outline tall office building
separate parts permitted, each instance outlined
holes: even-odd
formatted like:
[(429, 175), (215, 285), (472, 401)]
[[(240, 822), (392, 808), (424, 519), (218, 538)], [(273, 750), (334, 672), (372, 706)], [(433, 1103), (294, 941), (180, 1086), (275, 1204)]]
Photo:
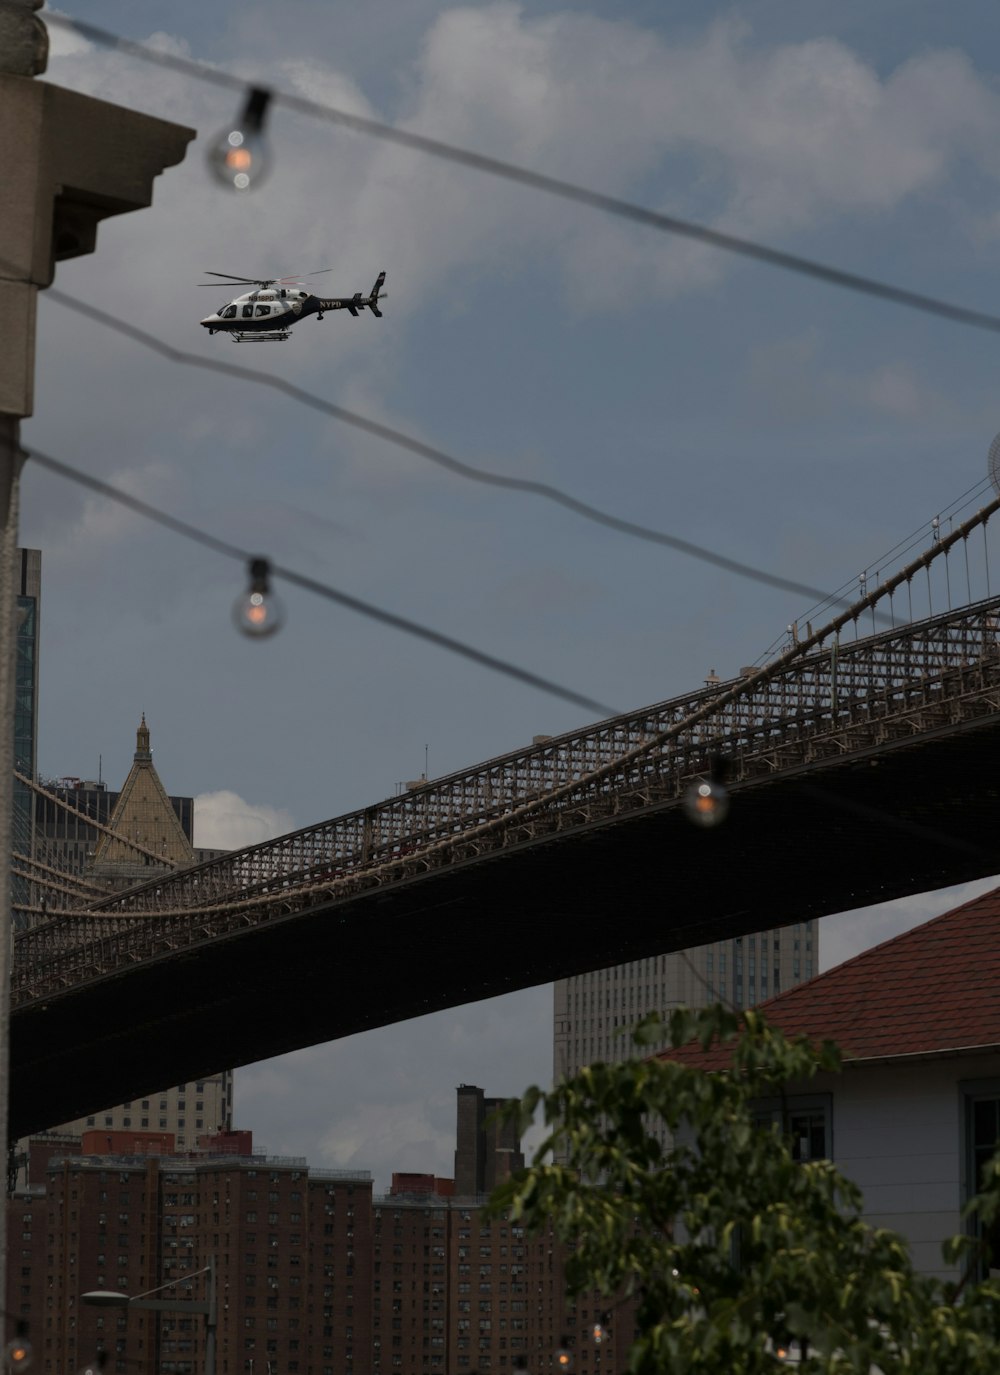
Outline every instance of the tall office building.
[(666, 1014), (678, 1006), (702, 1007), (719, 1000), (739, 1009), (757, 1004), (818, 972), (818, 931), (815, 919), (779, 929), (715, 942), (684, 951), (658, 955), (556, 981), (554, 997), (553, 1070), (557, 1081), (598, 1060), (614, 1063), (629, 1058), (634, 1051), (628, 1030), (650, 1012)]
[(485, 1097), (482, 1088), (463, 1084), (457, 1090), (458, 1106), (455, 1160), (455, 1194), (465, 1197), (487, 1195), (502, 1181), (524, 1166), (524, 1160), (515, 1123), (499, 1119), (498, 1113), (506, 1100)]
[[(221, 856), (224, 851), (193, 846), (193, 797), (167, 795), (153, 764), (149, 730), (143, 716), (136, 734), (136, 749), (131, 770), (120, 791), (109, 789), (106, 782), (67, 777), (45, 782), (45, 793), (36, 794), (34, 808), (34, 857), (64, 873), (91, 877), (115, 889), (153, 877), (158, 867), (170, 869)], [(127, 841), (137, 841), (147, 853), (130, 848)], [(106, 835), (109, 828), (118, 838)]]
[[(71, 810), (44, 796), (37, 796), (35, 856), (55, 868), (84, 876), (92, 884), (114, 892), (220, 852), (197, 852), (192, 845), (193, 799), (168, 796), (153, 763), (149, 729), (143, 715), (136, 733), (136, 748), (131, 769), (119, 792), (108, 792), (104, 784), (65, 780), (55, 793)], [(200, 1135), (231, 1130), (233, 1106), (233, 1073), (227, 1069), (196, 1082), (165, 1087), (144, 1097), (53, 1128), (58, 1135), (77, 1134), (97, 1128), (113, 1131), (147, 1130), (172, 1132), (179, 1150), (191, 1149)]]
[(207, 1134), (226, 1134), (232, 1130), (234, 1073), (228, 1070), (198, 1080), (171, 1086), (140, 1099), (130, 1101), (60, 1125), (52, 1130), (58, 1136), (79, 1136), (98, 1130), (108, 1133), (153, 1131), (172, 1134), (178, 1151), (193, 1150), (198, 1139)]

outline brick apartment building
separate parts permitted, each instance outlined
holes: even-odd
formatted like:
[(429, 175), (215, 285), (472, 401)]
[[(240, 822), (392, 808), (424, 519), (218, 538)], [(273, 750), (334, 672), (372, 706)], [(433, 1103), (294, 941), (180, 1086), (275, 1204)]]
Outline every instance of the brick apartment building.
[[(19, 1319), (26, 1321), (38, 1375), (64, 1375), (92, 1364), (99, 1349), (106, 1351), (106, 1375), (206, 1375), (204, 1314), (90, 1306), (81, 1297), (93, 1290), (114, 1290), (135, 1297), (175, 1284), (156, 1298), (206, 1299), (205, 1267), (213, 1257), (217, 1300), (216, 1375), (513, 1375), (522, 1369), (538, 1375), (557, 1369), (555, 1352), (567, 1342), (573, 1347), (574, 1375), (600, 1375), (621, 1369), (631, 1336), (631, 1311), (615, 1309), (605, 1341), (594, 1344), (591, 1329), (604, 1305), (597, 1298), (574, 1311), (564, 1303), (564, 1254), (551, 1235), (530, 1237), (508, 1218), (487, 1216), (484, 1195), (459, 1196), (454, 1182), (427, 1175), (395, 1175), (389, 1195), (374, 1199), (368, 1172), (310, 1170), (302, 1160), (255, 1156), (248, 1132), (201, 1140), (202, 1155), (174, 1156), (171, 1134), (97, 1132), (32, 1142), (29, 1180), (8, 1203), (8, 1336)], [(500, 1177), (520, 1158), (519, 1143), (480, 1112), (481, 1090), (461, 1086), (456, 1169)]]
[(9, 1246), (7, 1314), (27, 1322), (37, 1371), (52, 1375), (75, 1371), (93, 1362), (98, 1348), (107, 1352), (107, 1370), (118, 1375), (205, 1375), (204, 1315), (95, 1307), (82, 1302), (83, 1293), (110, 1289), (136, 1297), (175, 1282), (176, 1287), (157, 1297), (204, 1300), (207, 1276), (198, 1273), (214, 1257), (217, 1306), (216, 1372), (225, 1375), (333, 1375), (367, 1372), (371, 1329), (372, 1185), (367, 1172), (308, 1171), (304, 1161), (239, 1154), (190, 1156), (132, 1153), (159, 1143), (131, 1141), (128, 1153), (93, 1155), (86, 1135), (72, 1153), (49, 1152), (42, 1183), (20, 1188), (8, 1206)]

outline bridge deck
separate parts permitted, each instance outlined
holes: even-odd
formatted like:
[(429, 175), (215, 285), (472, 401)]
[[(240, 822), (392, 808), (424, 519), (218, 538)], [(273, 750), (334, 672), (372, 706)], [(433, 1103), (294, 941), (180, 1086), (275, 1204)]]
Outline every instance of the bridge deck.
[[(13, 1128), (19, 1134), (181, 1081), (385, 1023), (589, 969), (983, 876), (995, 870), (996, 743), (1000, 725), (1000, 656), (996, 640), (1000, 597), (850, 644), (836, 642), (711, 709), (733, 684), (708, 689), (512, 754), (380, 804), (137, 889), (109, 906), (49, 923), (17, 936), (12, 1033)], [(699, 833), (681, 816), (678, 798), (715, 752), (731, 760), (733, 808), (723, 828)]]

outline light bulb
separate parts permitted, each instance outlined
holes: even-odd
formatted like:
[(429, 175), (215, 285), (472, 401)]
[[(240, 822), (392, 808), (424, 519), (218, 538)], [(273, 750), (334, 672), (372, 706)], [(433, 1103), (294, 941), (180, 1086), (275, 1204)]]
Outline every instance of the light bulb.
[(33, 1357), (33, 1350), (31, 1344), (23, 1335), (19, 1335), (6, 1344), (4, 1358), (7, 1369), (13, 1372), (24, 1371), (31, 1365)]
[(239, 629), (251, 638), (260, 638), (273, 634), (283, 625), (285, 617), (284, 607), (281, 601), (270, 589), (269, 581), (270, 565), (266, 559), (256, 558), (251, 560), (249, 565), (250, 583), (248, 591), (237, 599), (233, 607), (234, 620)]
[(264, 131), (264, 119), (271, 93), (263, 88), (252, 88), (237, 124), (220, 133), (208, 151), (209, 166), (220, 181), (238, 191), (245, 191), (257, 186), (270, 170), (270, 150)]
[(603, 1341), (605, 1334), (605, 1330), (603, 1326), (599, 1321), (593, 1325), (592, 1332), (593, 1342), (598, 1345)]
[(704, 828), (716, 826), (724, 820), (729, 810), (729, 794), (721, 784), (702, 778), (690, 786), (683, 797), (683, 809), (689, 820)]

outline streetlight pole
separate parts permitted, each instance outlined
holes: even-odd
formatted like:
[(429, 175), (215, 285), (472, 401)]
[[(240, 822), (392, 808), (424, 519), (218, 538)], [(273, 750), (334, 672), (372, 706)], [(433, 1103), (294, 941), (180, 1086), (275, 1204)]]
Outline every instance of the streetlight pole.
[[(216, 1338), (217, 1318), (215, 1257), (211, 1254), (205, 1267), (135, 1296), (130, 1296), (118, 1291), (102, 1290), (90, 1291), (81, 1295), (82, 1302), (91, 1306), (132, 1308), (160, 1312), (174, 1312), (178, 1311), (199, 1313), (205, 1315), (205, 1346), (204, 1375), (215, 1375), (216, 1363)], [(201, 1274), (206, 1274), (206, 1298), (202, 1300), (180, 1299), (156, 1299), (151, 1296)]]

